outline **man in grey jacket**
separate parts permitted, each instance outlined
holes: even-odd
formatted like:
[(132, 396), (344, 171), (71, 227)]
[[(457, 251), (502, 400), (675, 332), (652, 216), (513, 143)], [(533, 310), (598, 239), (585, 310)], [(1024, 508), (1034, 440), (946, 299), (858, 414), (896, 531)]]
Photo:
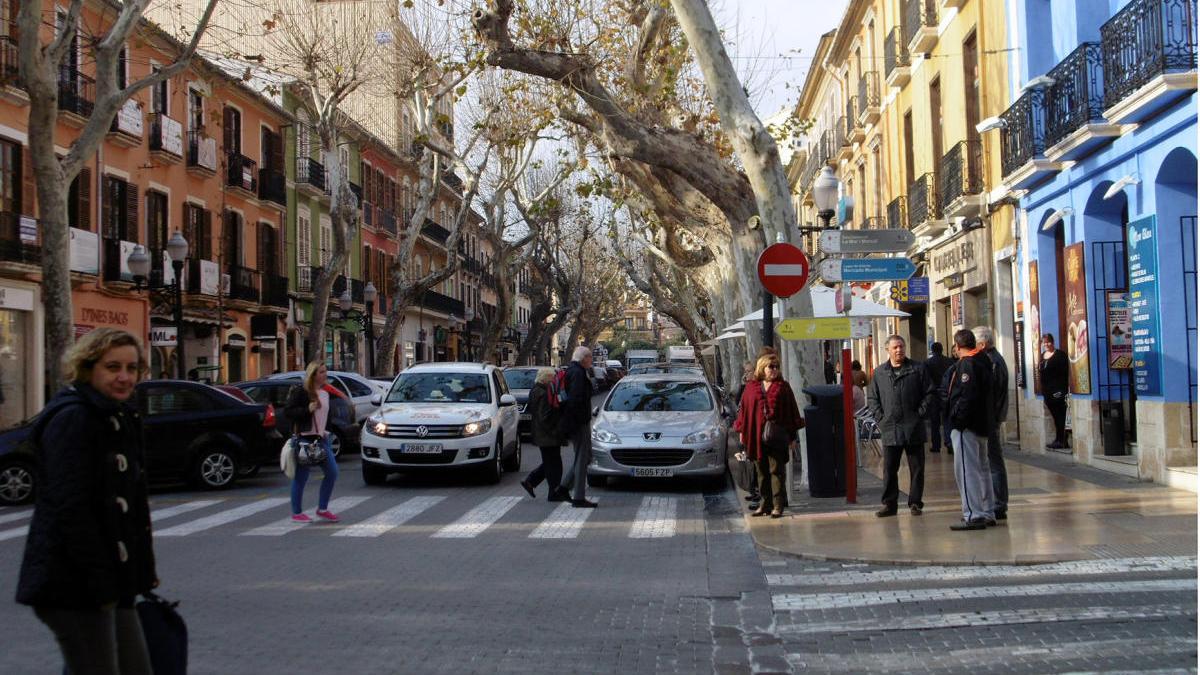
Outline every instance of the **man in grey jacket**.
[(1005, 360), (995, 347), (993, 330), (986, 326), (978, 326), (972, 329), (978, 345), (982, 346), (991, 364), (991, 388), (995, 413), (992, 426), (987, 438), (987, 451), (993, 494), (994, 516), (996, 520), (1006, 520), (1008, 489), (1007, 475), (1000, 435), (1000, 424), (1006, 419), (1008, 410), (1008, 369)]
[(907, 456), (910, 475), (908, 505), (913, 515), (921, 515), (923, 508), (925, 417), (935, 409), (935, 388), (926, 368), (906, 357), (906, 341), (898, 335), (891, 335), (886, 342), (889, 360), (875, 369), (867, 391), (868, 405), (879, 427), (885, 451), (885, 485), (882, 499), (883, 507), (875, 513), (879, 517), (896, 516), (899, 491), (898, 476), (901, 453)]

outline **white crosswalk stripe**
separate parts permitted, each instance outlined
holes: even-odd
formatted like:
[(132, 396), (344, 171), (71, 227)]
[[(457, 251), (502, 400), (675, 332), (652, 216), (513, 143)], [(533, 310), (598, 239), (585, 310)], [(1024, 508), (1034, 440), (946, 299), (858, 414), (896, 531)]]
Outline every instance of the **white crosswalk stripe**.
[(393, 529), (402, 525), (416, 516), (445, 499), (443, 496), (418, 496), (410, 499), (397, 506), (383, 512), (362, 522), (352, 524), (333, 533), (333, 536), (344, 537), (378, 537)]
[(180, 524), (155, 533), (155, 538), (185, 536), (218, 527), (250, 516), (263, 511), (280, 506), (291, 501), (287, 496), (277, 498), (268, 498), (245, 504), (241, 506), (192, 521)]
[(529, 538), (554, 539), (570, 539), (577, 538), (591, 513), (595, 512), (595, 509), (587, 508), (575, 508), (568, 502), (559, 503), (557, 508), (530, 533)]
[(26, 525), (15, 529), (0, 532), (0, 541), (5, 541), (16, 538), (23, 537), (28, 533), (29, 527), (30, 526)]
[(474, 538), (486, 530), (522, 499), (517, 496), (499, 496), (489, 498), (456, 521), (434, 533), (432, 538)]
[(1000, 585), (973, 587), (935, 588), (879, 591), (863, 591), (851, 593), (776, 594), (771, 597), (776, 611), (805, 611), (819, 609), (852, 608), (933, 601), (949, 601), (973, 599), (1068, 595), (1081, 595), (1148, 592), (1196, 591), (1197, 579), (1161, 579), (1163, 580), (1121, 581), (1017, 585)]
[(31, 516), (34, 510), (30, 509), (25, 511), (10, 513), (6, 513), (0, 514), (0, 524), (3, 524), (18, 521)]
[(179, 504), (159, 509), (152, 509), (151, 514), (151, 521), (156, 522), (187, 513), (220, 503), (225, 500), (219, 499), (213, 499), (209, 500), (198, 500)]
[[(252, 529), (242, 533), (242, 536), (282, 536), (292, 532), (320, 522), (318, 518), (314, 518), (314, 523), (306, 523), (293, 521), (290, 516), (278, 522)], [(328, 509), (335, 514), (349, 510), (370, 498), (369, 496), (348, 496), (335, 498), (329, 502)]]
[(629, 538), (665, 538), (674, 537), (676, 530), (676, 521), (677, 499), (669, 497), (653, 496), (646, 496), (642, 501), (629, 534)]

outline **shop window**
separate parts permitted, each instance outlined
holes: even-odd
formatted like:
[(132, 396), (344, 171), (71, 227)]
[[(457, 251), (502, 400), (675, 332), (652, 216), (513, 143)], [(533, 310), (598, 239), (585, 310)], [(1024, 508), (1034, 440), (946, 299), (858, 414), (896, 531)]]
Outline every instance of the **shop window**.
[(33, 412), (26, 406), (27, 376), (30, 372), (27, 333), (28, 313), (12, 310), (0, 310), (0, 428), (7, 428), (27, 418)]

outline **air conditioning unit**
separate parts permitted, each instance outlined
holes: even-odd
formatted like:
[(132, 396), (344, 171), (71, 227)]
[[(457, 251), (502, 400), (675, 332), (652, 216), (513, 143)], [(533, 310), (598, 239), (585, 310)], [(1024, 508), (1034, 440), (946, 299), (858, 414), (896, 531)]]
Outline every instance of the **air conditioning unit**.
[(221, 274), (219, 292), (225, 295), (229, 294), (231, 287), (231, 276), (228, 274)]

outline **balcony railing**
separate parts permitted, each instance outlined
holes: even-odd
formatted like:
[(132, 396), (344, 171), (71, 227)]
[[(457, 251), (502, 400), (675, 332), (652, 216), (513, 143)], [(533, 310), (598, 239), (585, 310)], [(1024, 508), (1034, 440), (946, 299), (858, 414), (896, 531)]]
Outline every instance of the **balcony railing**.
[(857, 114), (861, 122), (865, 118), (872, 109), (878, 109), (880, 102), (878, 78), (876, 71), (862, 73), (858, 83), (858, 110)]
[(261, 272), (241, 266), (230, 266), (227, 271), (230, 276), (230, 282), (229, 297), (234, 300), (240, 300), (256, 303), (260, 302)]
[(938, 29), (938, 19), (937, 0), (906, 0), (904, 22), (904, 41), (905, 45), (911, 45), (914, 39), (924, 29)]
[(297, 288), (298, 292), (309, 293), (313, 292), (314, 283), (323, 268), (316, 266), (307, 266), (299, 265), (297, 269)]
[(270, 168), (261, 168), (259, 172), (258, 187), (258, 199), (268, 201), (287, 207), (286, 193), (286, 178), (283, 172)]
[(215, 173), (217, 169), (217, 156), (215, 139), (206, 136), (198, 130), (194, 129), (188, 132), (188, 149), (187, 164), (188, 168), (196, 168)]
[(81, 117), (90, 117), (94, 109), (95, 93), (95, 80), (80, 73), (70, 65), (60, 66), (58, 83), (59, 101), (59, 110), (77, 115)]
[(858, 110), (859, 108), (857, 96), (850, 96), (846, 103), (845, 117), (848, 124), (848, 129), (852, 131), (859, 126), (858, 121)]
[(1008, 176), (1036, 157), (1042, 156), (1045, 149), (1045, 112), (1044, 103), (1045, 93), (1042, 88), (1035, 88), (1027, 91), (1007, 110), (1000, 116), (1005, 125), (1001, 132), (1001, 159), (1003, 175)]
[(233, 153), (227, 153), (227, 186), (241, 189), (251, 193), (257, 193), (257, 163), (241, 154)]
[(296, 183), (301, 186), (307, 185), (322, 193), (326, 191), (326, 178), (325, 167), (319, 162), (310, 158), (305, 157), (297, 158), (297, 170)]
[(444, 245), (450, 236), (450, 232), (444, 227), (430, 219), (427, 217), (420, 233)]
[(422, 297), (420, 303), (424, 308), (439, 312), (446, 314), (453, 314), (462, 319), (465, 315), (463, 301), (432, 291), (427, 291)]
[(41, 256), (40, 234), (36, 220), (13, 212), (0, 212), (0, 261), (34, 264), (40, 264)]
[(1197, 68), (1196, 0), (1134, 0), (1101, 26), (1101, 41), (1103, 56), (1105, 107), (1112, 107), (1158, 76), (1167, 73), (1193, 70)]
[(940, 219), (941, 211), (940, 203), (937, 197), (936, 179), (934, 173), (925, 173), (910, 185), (907, 196), (909, 229), (914, 229), (929, 221)]
[(888, 34), (884, 44), (884, 53), (885, 77), (890, 78), (896, 68), (909, 67), (911, 63), (907, 40), (903, 40), (901, 34), (901, 27), (893, 27)]
[(847, 121), (847, 117), (839, 117), (833, 129), (833, 144), (835, 148), (840, 148), (851, 145), (848, 135)]
[(288, 281), (287, 277), (271, 274), (263, 273), (262, 278), (263, 289), (261, 304), (282, 308), (288, 308)]
[(182, 159), (184, 155), (183, 144), (183, 135), (181, 123), (160, 112), (151, 114), (151, 130), (149, 142), (149, 147), (152, 152), (160, 152), (168, 154), (178, 159)]
[(19, 78), (19, 51), (18, 42), (11, 36), (0, 36), (0, 85), (16, 85)]
[(1104, 100), (1104, 83), (1102, 53), (1100, 43), (1083, 43), (1060, 63), (1046, 74), (1055, 81), (1047, 92), (1045, 144), (1047, 148), (1053, 146), (1087, 123), (1103, 121)]
[(952, 147), (941, 160), (940, 185), (941, 208), (944, 210), (951, 204), (961, 197), (980, 194), (983, 190), (981, 141), (977, 140), (964, 140)]
[(901, 229), (908, 227), (907, 218), (907, 201), (906, 197), (902, 195), (892, 200), (887, 207), (887, 228)]
[(397, 234), (397, 219), (394, 213), (380, 208), (377, 212), (376, 227), (392, 234)]

